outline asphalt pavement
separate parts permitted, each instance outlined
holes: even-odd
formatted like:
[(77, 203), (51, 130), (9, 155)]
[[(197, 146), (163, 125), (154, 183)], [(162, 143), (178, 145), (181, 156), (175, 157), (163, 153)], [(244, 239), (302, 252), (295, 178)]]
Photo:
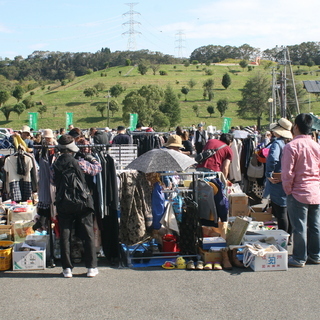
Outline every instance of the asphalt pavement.
[(63, 278), (58, 262), (58, 267), (35, 271), (0, 271), (0, 289), (2, 300), (0, 319), (63, 319), (67, 320), (110, 319), (120, 320), (125, 319), (234, 319), (293, 319), (318, 319), (319, 313), (320, 265), (307, 265), (303, 268), (291, 268), (287, 271), (254, 272), (250, 269), (234, 269), (230, 271), (204, 271), (166, 270), (159, 267), (137, 268), (121, 268), (108, 266), (103, 258), (99, 262), (99, 274), (94, 278), (86, 278), (86, 270), (82, 264), (75, 266), (72, 279)]

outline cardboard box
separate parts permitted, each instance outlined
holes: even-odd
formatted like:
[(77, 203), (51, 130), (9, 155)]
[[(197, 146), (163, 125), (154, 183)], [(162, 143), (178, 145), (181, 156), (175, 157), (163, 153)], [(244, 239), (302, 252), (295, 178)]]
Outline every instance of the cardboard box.
[(12, 225), (0, 225), (0, 240), (10, 241), (12, 240), (13, 232)]
[(250, 215), (254, 221), (258, 221), (267, 222), (272, 221), (273, 216), (271, 212), (269, 211), (262, 212), (265, 210), (266, 206), (266, 204), (257, 204), (259, 205), (254, 205), (250, 207), (251, 211)]
[(21, 206), (19, 207), (24, 207), (28, 210), (25, 212), (15, 212), (15, 209), (18, 210), (17, 207), (11, 207), (8, 211), (8, 219), (10, 223), (13, 223), (19, 221), (29, 221), (33, 220), (33, 219), (36, 214), (36, 207), (25, 206)]
[(243, 242), (252, 242), (264, 240), (267, 238), (269, 238), (273, 237), (278, 245), (286, 249), (288, 244), (289, 237), (290, 235), (286, 232), (283, 230), (258, 230), (260, 231), (251, 232), (248, 234), (246, 233), (243, 237)]
[(230, 216), (247, 216), (249, 215), (248, 196), (244, 193), (235, 193), (229, 195), (229, 201), (230, 207), (229, 212)]
[(13, 228), (13, 234), (14, 242), (21, 242), (25, 241), (27, 236), (34, 233), (34, 231), (32, 228), (35, 223), (32, 221), (17, 221), (12, 224)]
[(14, 245), (12, 257), (13, 267), (13, 271), (24, 270), (41, 270), (46, 268), (46, 242), (38, 242), (29, 240), (25, 242), (32, 246), (40, 247), (40, 250), (34, 251), (19, 251), (23, 243), (17, 243)]
[(253, 271), (284, 271), (288, 270), (288, 253), (285, 249), (280, 246), (276, 246), (279, 250), (279, 252), (272, 253), (268, 253), (261, 257), (255, 256), (254, 260), (253, 261), (250, 265)]
[(199, 251), (201, 255), (202, 259), (205, 262), (203, 263), (214, 262), (221, 262), (222, 260), (221, 252), (219, 251), (207, 251), (200, 248), (199, 247)]

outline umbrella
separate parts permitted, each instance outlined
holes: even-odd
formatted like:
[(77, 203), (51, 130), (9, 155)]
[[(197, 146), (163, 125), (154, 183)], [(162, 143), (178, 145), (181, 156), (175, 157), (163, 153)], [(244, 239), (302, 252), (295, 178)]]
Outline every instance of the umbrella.
[(163, 171), (183, 171), (189, 167), (196, 163), (194, 159), (177, 151), (170, 149), (153, 149), (143, 154), (131, 162), (125, 169), (133, 169), (147, 173)]

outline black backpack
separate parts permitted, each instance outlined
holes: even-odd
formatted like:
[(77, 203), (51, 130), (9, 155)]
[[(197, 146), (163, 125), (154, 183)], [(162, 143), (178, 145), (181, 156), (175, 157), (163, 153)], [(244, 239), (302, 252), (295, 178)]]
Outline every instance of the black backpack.
[(195, 161), (199, 164), (201, 164), (206, 160), (215, 154), (216, 154), (217, 151), (227, 146), (226, 143), (218, 148), (214, 149), (208, 149), (202, 152), (197, 155), (196, 154)]
[(85, 214), (91, 211), (94, 212), (93, 204), (93, 200), (85, 181), (84, 174), (82, 175), (77, 172), (77, 169), (72, 166), (70, 166), (61, 172), (61, 177), (60, 181), (56, 195), (56, 199), (55, 203), (57, 208), (57, 213), (78, 214)]

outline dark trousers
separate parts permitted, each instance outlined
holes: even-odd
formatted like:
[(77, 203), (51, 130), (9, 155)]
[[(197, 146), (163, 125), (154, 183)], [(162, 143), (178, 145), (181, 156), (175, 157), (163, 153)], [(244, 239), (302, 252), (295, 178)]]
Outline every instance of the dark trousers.
[(291, 226), (289, 220), (287, 211), (287, 207), (282, 207), (278, 205), (271, 201), (272, 210), (272, 214), (276, 217), (278, 225), (278, 229), (284, 230), (286, 232), (291, 235)]
[(195, 145), (196, 153), (199, 154), (201, 153), (204, 147), (204, 145), (200, 142), (195, 142)]
[(97, 258), (94, 240), (93, 221), (93, 214), (91, 213), (83, 216), (79, 215), (58, 215), (60, 232), (60, 239), (61, 259), (62, 267), (63, 269), (70, 268), (72, 269), (73, 267), (71, 259), (71, 234), (74, 221), (79, 228), (79, 232), (84, 242), (84, 256), (85, 264), (86, 268), (97, 268)]

